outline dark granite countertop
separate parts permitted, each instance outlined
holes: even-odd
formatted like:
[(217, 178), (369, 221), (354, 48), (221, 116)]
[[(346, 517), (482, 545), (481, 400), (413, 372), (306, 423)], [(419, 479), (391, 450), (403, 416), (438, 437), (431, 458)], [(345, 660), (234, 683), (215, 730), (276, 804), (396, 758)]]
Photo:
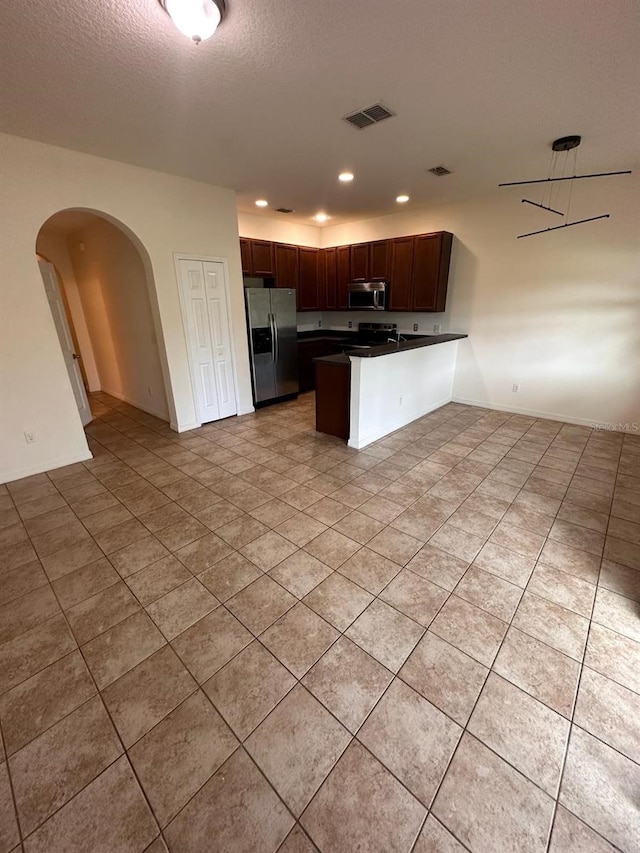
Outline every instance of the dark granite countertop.
[(355, 349), (345, 353), (323, 356), (313, 359), (314, 362), (325, 362), (335, 364), (349, 364), (349, 357), (372, 358), (443, 343), (467, 338), (467, 334), (440, 334), (421, 337), (395, 343), (383, 344), (366, 349)]
[(339, 342), (344, 342), (357, 339), (357, 331), (351, 331), (325, 330), (319, 329), (305, 332), (298, 332), (298, 342), (332, 341)]

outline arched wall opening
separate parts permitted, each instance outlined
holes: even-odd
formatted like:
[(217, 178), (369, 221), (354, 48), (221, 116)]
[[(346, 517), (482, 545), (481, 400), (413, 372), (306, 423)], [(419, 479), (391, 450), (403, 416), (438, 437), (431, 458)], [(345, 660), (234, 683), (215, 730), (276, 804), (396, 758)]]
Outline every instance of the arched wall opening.
[(152, 269), (148, 253), (136, 234), (123, 223), (102, 211), (83, 208), (69, 208), (56, 212), (43, 223), (36, 238), (36, 254), (54, 265), (62, 293), (72, 335), (79, 349), (83, 379), (88, 393), (99, 391), (109, 394), (166, 421), (170, 420), (174, 410), (165, 348)]

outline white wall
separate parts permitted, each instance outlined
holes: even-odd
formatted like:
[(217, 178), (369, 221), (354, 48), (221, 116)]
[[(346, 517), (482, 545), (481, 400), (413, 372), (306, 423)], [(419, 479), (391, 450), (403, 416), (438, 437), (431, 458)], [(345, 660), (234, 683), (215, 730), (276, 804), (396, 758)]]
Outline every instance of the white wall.
[(351, 357), (350, 435), (348, 445), (359, 449), (408, 424), (450, 401), (452, 397), (458, 347), (464, 341), (451, 341), (444, 343), (395, 353), (378, 357)]
[(143, 261), (136, 247), (120, 229), (103, 219), (95, 216), (89, 224), (68, 237), (68, 245), (78, 287), (97, 362), (101, 390), (168, 421), (169, 414), (161, 363)]
[[(523, 193), (506, 189), (491, 196), (321, 229), (323, 247), (442, 230), (455, 234), (446, 315), (420, 315), (425, 323), (442, 322), (443, 331), (469, 332), (469, 339), (460, 343), (453, 399), (580, 423), (605, 422), (612, 424), (640, 423), (640, 175), (581, 181), (573, 193), (572, 220), (610, 212), (612, 218), (518, 241), (520, 233), (557, 224), (554, 216), (520, 204)], [(323, 326), (338, 322), (340, 314), (323, 314)], [(375, 315), (403, 325), (398, 314)], [(521, 385), (518, 393), (511, 392), (514, 383)]]
[(320, 247), (322, 236), (320, 227), (313, 225), (307, 225), (289, 221), (286, 214), (279, 214), (278, 218), (268, 215), (253, 215), (240, 212), (237, 214), (239, 232), (240, 236), (244, 237), (311, 247)]
[(50, 230), (44, 227), (38, 235), (36, 246), (38, 252), (55, 266), (61, 288), (69, 309), (72, 333), (76, 338), (81, 358), (81, 366), (87, 381), (88, 391), (100, 391), (100, 380), (94, 354), (75, 275), (64, 234)]
[[(77, 208), (106, 213), (131, 230), (147, 252), (157, 294), (156, 310), (165, 345), (171, 422), (182, 430), (197, 424), (191, 386), (173, 254), (227, 258), (228, 264), (240, 412), (253, 410), (250, 381), (235, 196), (233, 191), (10, 136), (0, 135), (2, 192), (0, 203), (1, 234), (0, 325), (0, 439), (3, 455), (0, 480), (9, 480), (86, 458), (89, 454), (35, 259), (35, 239), (42, 224), (60, 209)], [(23, 435), (25, 430), (36, 432), (37, 442), (27, 445)]]

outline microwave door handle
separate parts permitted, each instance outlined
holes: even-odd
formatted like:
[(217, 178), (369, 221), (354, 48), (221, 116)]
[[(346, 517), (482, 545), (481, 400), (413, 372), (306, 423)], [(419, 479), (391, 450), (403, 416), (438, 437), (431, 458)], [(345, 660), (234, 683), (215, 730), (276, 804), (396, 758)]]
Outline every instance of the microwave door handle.
[(378, 310), (380, 307), (379, 301), (380, 291), (376, 290), (374, 291), (373, 292), (373, 306), (375, 310)]

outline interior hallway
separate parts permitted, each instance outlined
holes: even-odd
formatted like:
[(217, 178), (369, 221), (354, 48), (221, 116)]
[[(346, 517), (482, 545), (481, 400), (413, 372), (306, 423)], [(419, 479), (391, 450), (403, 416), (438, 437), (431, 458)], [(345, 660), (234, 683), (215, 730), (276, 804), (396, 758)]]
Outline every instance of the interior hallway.
[(359, 452), (313, 430), (313, 396), (178, 435), (157, 419), (100, 393), (91, 399), (96, 419), (87, 429), (93, 460), (0, 486), (0, 717), (4, 755), (0, 770), (0, 852), (23, 849), (31, 853), (251, 851), (541, 851), (635, 851), (640, 833), (640, 438), (451, 404)]

